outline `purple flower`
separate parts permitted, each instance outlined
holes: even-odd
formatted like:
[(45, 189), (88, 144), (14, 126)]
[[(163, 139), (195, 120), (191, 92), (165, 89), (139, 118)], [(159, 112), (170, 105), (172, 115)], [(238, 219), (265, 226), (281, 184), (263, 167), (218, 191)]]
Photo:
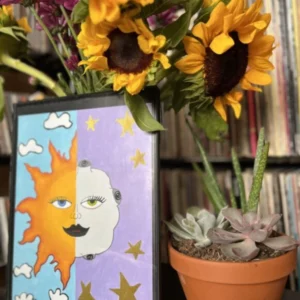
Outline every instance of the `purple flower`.
[(72, 11), (75, 6), (78, 2), (80, 0), (55, 0), (56, 3), (60, 5), (62, 5), (68, 10)]
[(22, 1), (20, 0), (0, 0), (0, 5), (5, 5), (18, 4)]
[[(40, 0), (38, 4), (38, 14), (44, 23), (48, 28), (49, 30), (58, 29), (66, 25), (66, 22), (57, 4), (52, 1), (54, 0)], [(36, 26), (38, 30), (42, 30), (41, 26), (37, 23), (37, 26)]]
[(69, 70), (72, 71), (76, 70), (78, 66), (79, 60), (78, 56), (77, 54), (73, 54), (66, 60), (66, 64)]
[(175, 6), (157, 15), (154, 15), (148, 18), (148, 22), (151, 27), (155, 29), (160, 27), (164, 27), (172, 23), (177, 19), (177, 15), (178, 7)]

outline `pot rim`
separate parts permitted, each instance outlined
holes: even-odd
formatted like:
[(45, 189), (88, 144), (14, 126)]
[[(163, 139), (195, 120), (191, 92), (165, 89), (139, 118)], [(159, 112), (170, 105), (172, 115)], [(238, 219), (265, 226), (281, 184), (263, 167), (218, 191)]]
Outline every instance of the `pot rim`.
[(278, 257), (261, 260), (246, 262), (226, 262), (210, 261), (198, 258), (191, 257), (180, 252), (175, 249), (169, 241), (168, 245), (170, 257), (170, 262), (172, 266), (178, 273), (194, 278), (205, 281), (225, 283), (232, 284), (236, 283), (241, 284), (251, 284), (274, 281), (286, 277), (296, 268), (297, 256), (297, 248), (286, 253)]

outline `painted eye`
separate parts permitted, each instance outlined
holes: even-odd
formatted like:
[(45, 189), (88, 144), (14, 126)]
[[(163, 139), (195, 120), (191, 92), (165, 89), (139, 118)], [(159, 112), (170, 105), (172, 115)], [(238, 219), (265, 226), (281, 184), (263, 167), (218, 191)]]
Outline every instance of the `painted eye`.
[(94, 197), (96, 198), (92, 198), (88, 199), (80, 204), (82, 205), (82, 206), (89, 209), (95, 209), (102, 205), (106, 200), (105, 198), (101, 197)]
[(52, 202), (52, 205), (57, 208), (61, 209), (65, 209), (70, 207), (72, 205), (71, 202), (70, 202), (66, 200), (56, 200)]

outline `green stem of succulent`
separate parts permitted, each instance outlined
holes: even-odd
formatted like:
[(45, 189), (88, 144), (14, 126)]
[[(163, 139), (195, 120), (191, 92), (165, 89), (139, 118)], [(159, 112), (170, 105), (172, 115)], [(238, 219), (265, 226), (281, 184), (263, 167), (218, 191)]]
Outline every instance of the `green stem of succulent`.
[(32, 7), (30, 9), (38, 23), (39, 23), (46, 34), (56, 53), (66, 71), (71, 81), (73, 79), (72, 75), (70, 71), (67, 67), (65, 63), (64, 59), (61, 54), (50, 32), (47, 27), (39, 16), (36, 10)]
[(234, 170), (238, 185), (240, 198), (241, 202), (241, 206), (243, 213), (246, 213), (247, 211), (247, 205), (245, 187), (244, 182), (241, 170), (241, 168), (236, 151), (233, 148), (232, 151), (232, 162)]
[[(68, 15), (65, 9), (62, 5), (60, 5), (60, 9), (67, 23), (67, 24), (72, 36), (76, 42), (77, 44), (78, 39), (77, 35), (74, 29), (74, 27), (71, 20)], [(85, 73), (87, 77), (87, 81), (90, 88), (94, 88), (92, 86), (92, 80), (91, 75), (89, 71), (88, 71)], [(85, 57), (82, 50), (78, 48), (80, 56), (82, 60), (85, 60)]]
[(6, 66), (26, 74), (35, 78), (39, 80), (43, 85), (49, 89), (56, 95), (59, 97), (62, 97), (66, 95), (62, 88), (54, 81), (48, 76), (42, 72), (28, 65), (17, 59), (13, 58), (7, 54), (3, 53), (0, 56), (0, 61)]

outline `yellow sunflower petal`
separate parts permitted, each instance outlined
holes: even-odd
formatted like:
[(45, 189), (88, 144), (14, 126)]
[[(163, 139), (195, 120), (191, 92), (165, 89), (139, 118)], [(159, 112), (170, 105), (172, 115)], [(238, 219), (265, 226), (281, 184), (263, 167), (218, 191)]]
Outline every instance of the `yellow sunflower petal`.
[(243, 13), (245, 8), (245, 4), (244, 0), (231, 0), (227, 6), (228, 11), (233, 14), (236, 15)]
[(81, 65), (87, 65), (89, 70), (90, 69), (101, 71), (109, 69), (108, 68), (108, 62), (106, 57), (102, 56), (93, 56), (86, 61), (82, 61), (79, 63), (79, 67)]
[(2, 8), (4, 14), (12, 18), (13, 18), (13, 6), (11, 5), (3, 5)]
[(141, 73), (136, 75), (137, 74), (130, 74), (130, 77), (129, 82), (126, 87), (126, 89), (131, 95), (135, 95), (139, 93), (143, 88), (145, 84), (145, 80), (147, 75), (147, 72), (145, 71)]
[(189, 54), (178, 61), (175, 65), (176, 67), (184, 73), (189, 74), (194, 74), (201, 70), (202, 69), (204, 65), (204, 61), (202, 57), (199, 55), (193, 54)]
[(214, 39), (210, 45), (210, 47), (213, 51), (214, 52), (219, 55), (224, 53), (228, 50), (233, 47), (235, 43), (234, 42), (233, 38), (232, 38), (227, 34), (223, 33), (214, 38)]
[(240, 103), (233, 103), (229, 106), (231, 106), (234, 112), (236, 118), (239, 119), (241, 115), (241, 111), (242, 107)]
[(135, 22), (137, 25), (139, 31), (138, 33), (143, 35), (149, 39), (153, 38), (155, 36), (152, 33), (145, 24), (142, 19), (136, 19)]
[(119, 19), (121, 15), (120, 8), (118, 4), (114, 4), (116, 5), (112, 5), (110, 9), (108, 10), (108, 14), (106, 15), (105, 20), (107, 20), (109, 22), (113, 22)]
[(274, 45), (275, 40), (274, 36), (269, 35), (265, 35), (255, 39), (252, 43), (249, 44), (249, 54), (252, 55), (260, 56), (264, 56), (272, 52)]
[(127, 74), (115, 74), (114, 77), (113, 90), (115, 91), (119, 91), (119, 90), (127, 85), (129, 81), (129, 75)]
[(205, 57), (206, 51), (203, 45), (196, 39), (192, 37), (186, 36), (183, 40), (184, 47), (187, 54), (197, 54), (201, 56)]
[(98, 24), (106, 19), (105, 18), (105, 17), (107, 13), (107, 8), (105, 4), (97, 0), (90, 0), (89, 3), (89, 14), (91, 19), (94, 24)]
[(272, 79), (270, 75), (264, 72), (253, 69), (250, 69), (245, 75), (245, 77), (250, 83), (260, 85), (267, 85), (271, 84), (272, 80)]
[(210, 30), (216, 34), (222, 32), (223, 26), (223, 21), (224, 15), (228, 14), (227, 13), (227, 10), (226, 5), (222, 2), (220, 2), (214, 9), (211, 14), (209, 20), (206, 24), (206, 25)]
[(210, 33), (208, 29), (204, 23), (197, 23), (199, 24), (195, 25), (192, 31), (193, 35), (201, 39), (205, 47), (208, 47), (210, 43)]
[(226, 100), (226, 104), (230, 105), (233, 108), (236, 118), (239, 118), (241, 114), (241, 104), (239, 103), (243, 98), (243, 93), (238, 91), (233, 91), (225, 96)]
[(262, 89), (258, 87), (252, 85), (246, 78), (242, 78), (240, 82), (241, 88), (245, 90), (255, 91), (260, 92), (262, 92)]
[(24, 18), (19, 19), (17, 22), (19, 26), (23, 28), (26, 33), (28, 33), (32, 32), (32, 28), (30, 26), (26, 17), (22, 17)]
[(162, 65), (164, 69), (169, 69), (171, 66), (170, 62), (169, 64), (169, 60), (168, 58), (165, 54), (159, 53), (155, 53), (153, 57), (154, 59), (159, 61)]
[(251, 68), (263, 71), (270, 71), (274, 69), (274, 65), (267, 59), (257, 56), (253, 56), (249, 58), (248, 63), (248, 64)]
[(229, 30), (230, 31), (233, 24), (234, 19), (234, 15), (232, 14), (230, 14), (224, 17), (223, 32), (226, 34), (228, 34)]
[(138, 37), (138, 43), (140, 48), (145, 54), (149, 54), (152, 53), (152, 50), (150, 46), (149, 41), (145, 36), (141, 35), (139, 36)]
[(136, 2), (142, 5), (143, 6), (145, 6), (153, 3), (155, 1), (153, 0), (133, 0)]
[(256, 35), (258, 31), (255, 27), (251, 25), (246, 27), (241, 31), (238, 32), (239, 40), (244, 44), (249, 44), (254, 40), (255, 36)]
[(227, 121), (227, 116), (225, 106), (224, 106), (222, 97), (217, 97), (214, 102), (214, 107), (217, 112), (218, 112), (224, 121)]
[(118, 25), (118, 28), (124, 33), (130, 33), (134, 32), (139, 33), (138, 27), (136, 23), (130, 18), (123, 18)]

